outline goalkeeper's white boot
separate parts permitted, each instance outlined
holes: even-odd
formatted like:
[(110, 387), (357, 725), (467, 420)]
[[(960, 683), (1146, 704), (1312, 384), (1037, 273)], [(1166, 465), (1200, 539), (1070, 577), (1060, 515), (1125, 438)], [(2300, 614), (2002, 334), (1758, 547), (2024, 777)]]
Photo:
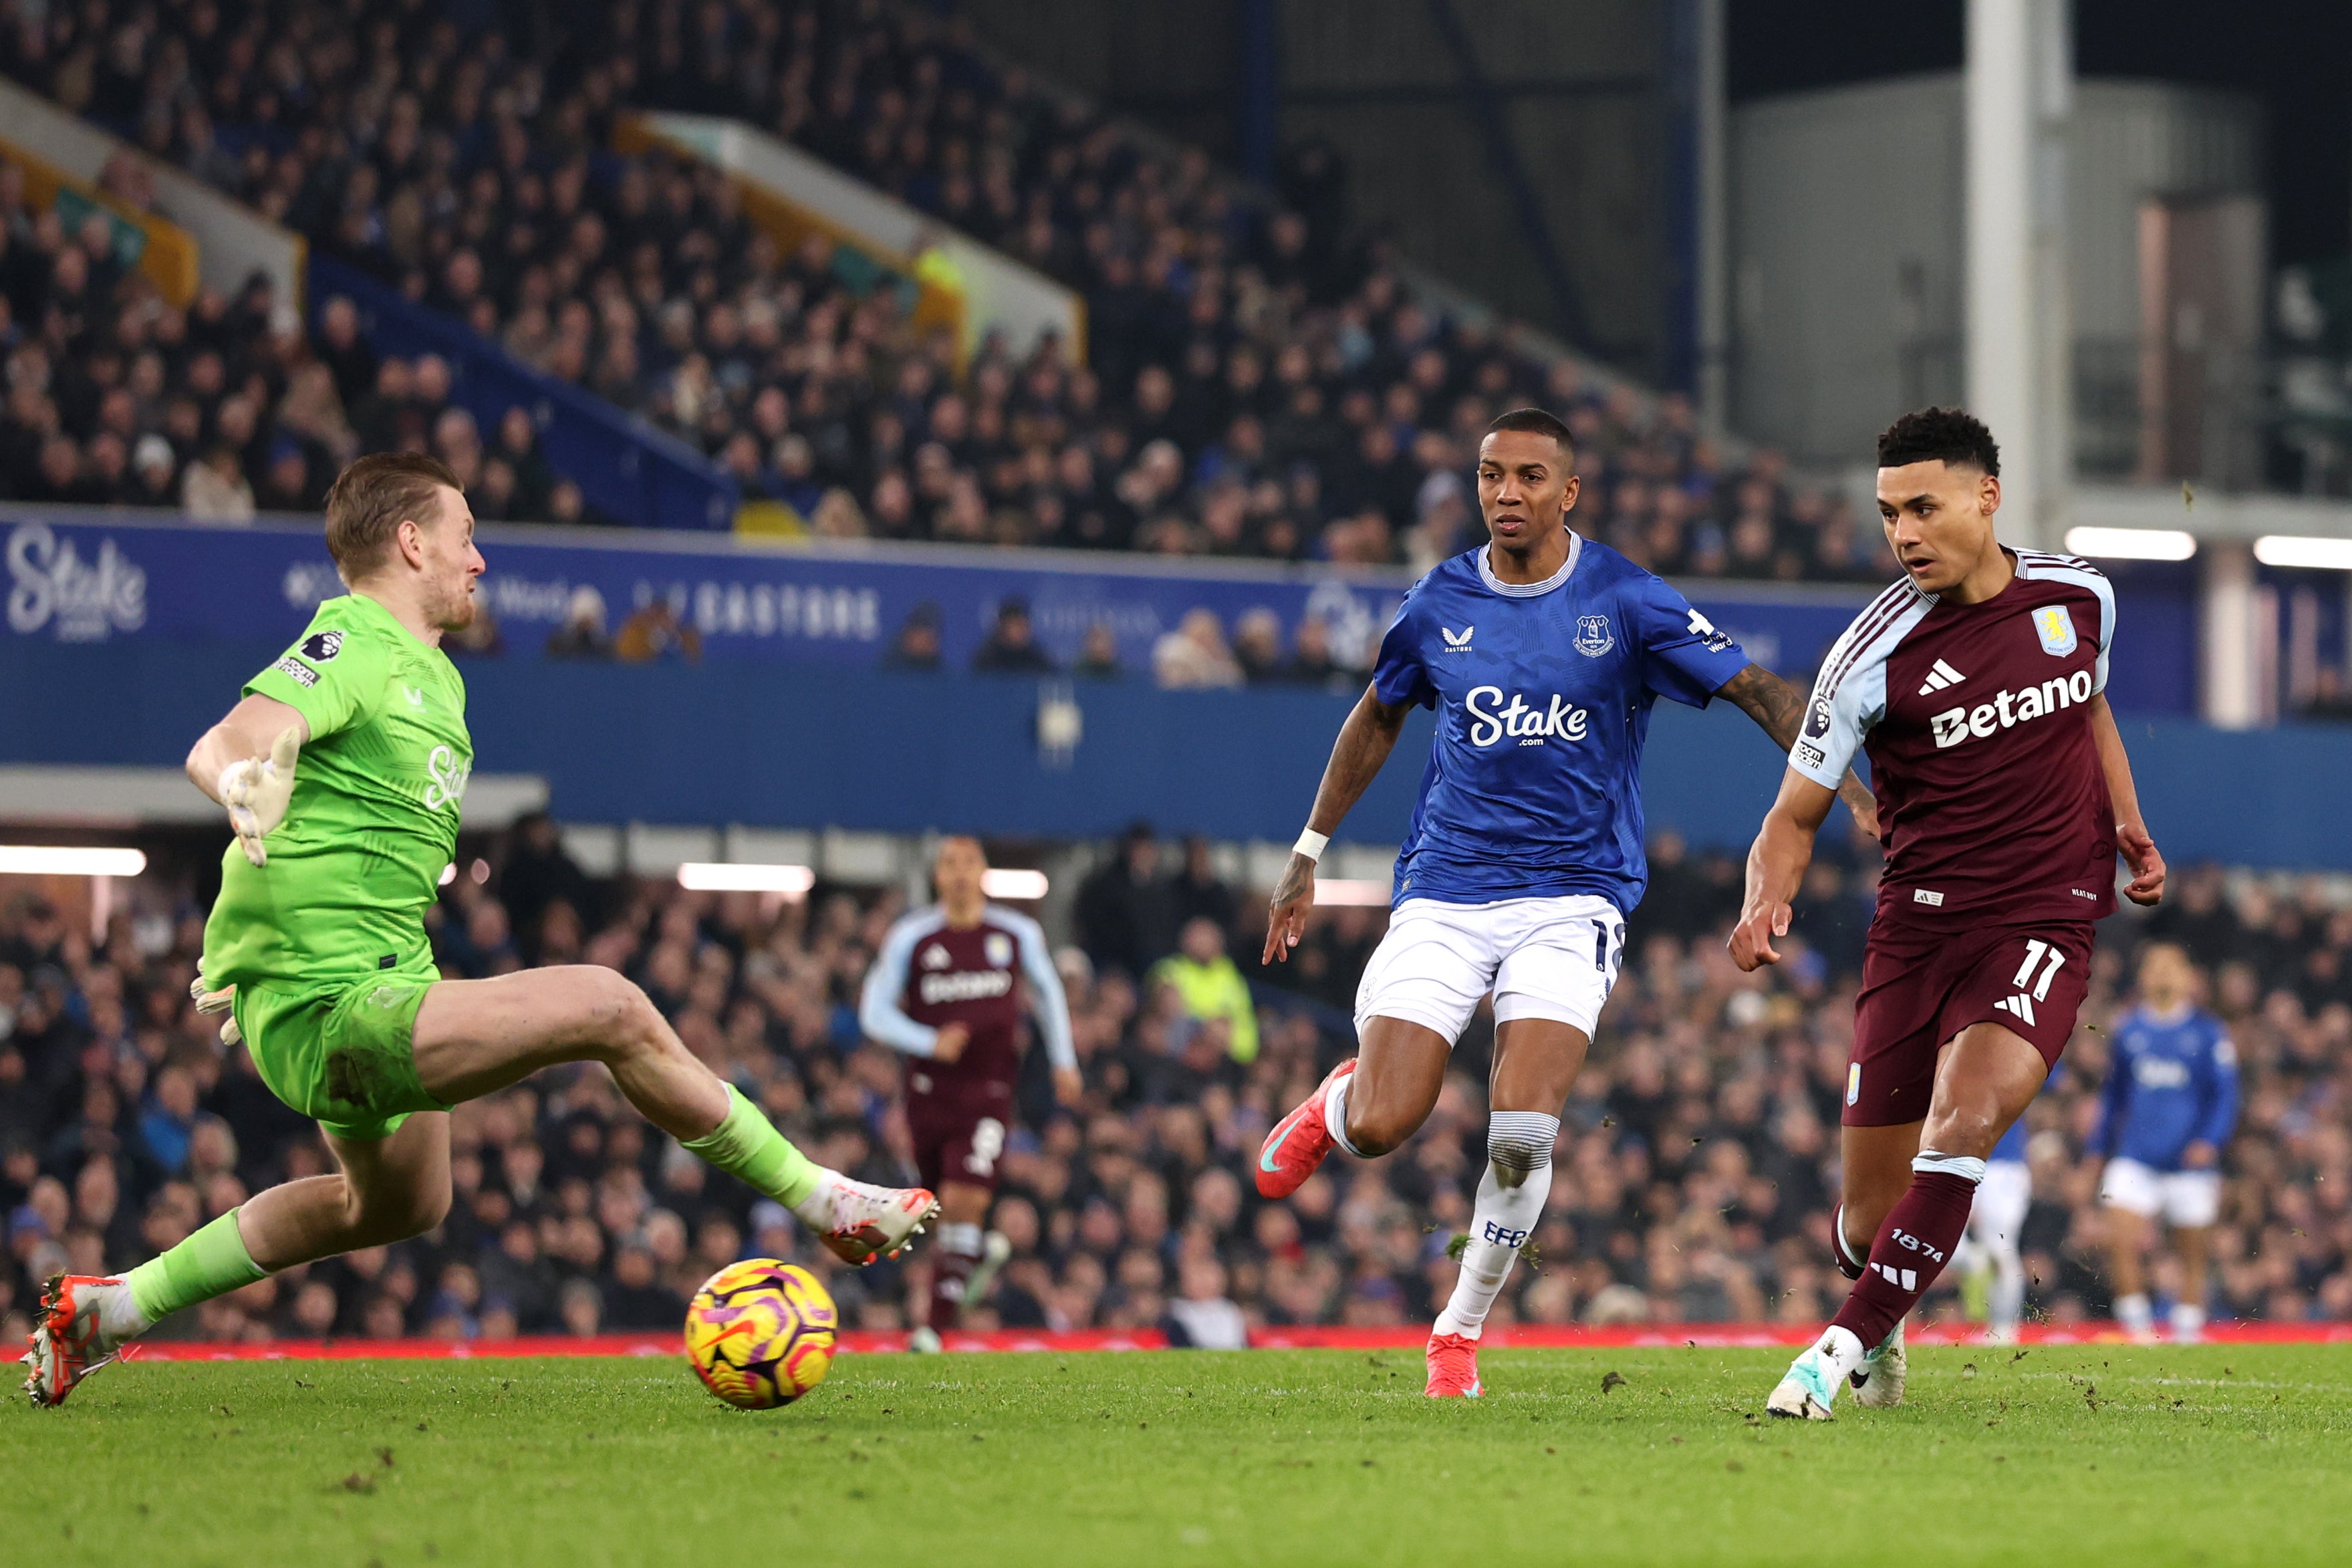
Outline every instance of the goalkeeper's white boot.
[(1850, 1331), (1832, 1324), (1819, 1340), (1798, 1357), (1767, 1400), (1767, 1413), (1775, 1417), (1824, 1421), (1834, 1419), (1832, 1407), (1838, 1389), (1864, 1358), (1859, 1339)]
[(935, 1194), (924, 1188), (895, 1189), (858, 1182), (827, 1170), (822, 1178), (833, 1206), (829, 1222), (814, 1226), (824, 1245), (844, 1262), (861, 1267), (878, 1258), (897, 1257), (940, 1210)]
[(1903, 1321), (1899, 1321), (1878, 1348), (1866, 1353), (1862, 1365), (1851, 1373), (1850, 1381), (1858, 1405), (1874, 1408), (1892, 1407), (1903, 1402), (1907, 1375)]

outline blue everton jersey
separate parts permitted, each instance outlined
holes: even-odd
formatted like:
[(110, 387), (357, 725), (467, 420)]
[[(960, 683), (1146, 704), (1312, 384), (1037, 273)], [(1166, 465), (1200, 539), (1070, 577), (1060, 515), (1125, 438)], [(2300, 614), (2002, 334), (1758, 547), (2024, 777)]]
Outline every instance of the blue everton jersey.
[(1441, 563), (1410, 591), (1382, 643), (1372, 681), (1381, 701), (1436, 708), (1437, 731), (1398, 866), (1394, 899), (1474, 904), (1517, 898), (1594, 894), (1630, 912), (1647, 885), (1639, 766), (1650, 710), (1660, 694), (1697, 708), (1747, 664), (1745, 653), (1664, 582), (1607, 547), (1571, 533), (1567, 563), (1544, 583), (1509, 585), (1493, 576), (1485, 545)]
[(2179, 1171), (2188, 1145), (2201, 1141), (2221, 1149), (2234, 1129), (2239, 1100), (2236, 1052), (2222, 1022), (2212, 1014), (2188, 1006), (2168, 1017), (2143, 1005), (2133, 1009), (2116, 1025), (2112, 1037), (2112, 1057), (2102, 1097), (2101, 1119), (2090, 1144), (2094, 1152), (2108, 1157), (2130, 1159), (2161, 1173)]

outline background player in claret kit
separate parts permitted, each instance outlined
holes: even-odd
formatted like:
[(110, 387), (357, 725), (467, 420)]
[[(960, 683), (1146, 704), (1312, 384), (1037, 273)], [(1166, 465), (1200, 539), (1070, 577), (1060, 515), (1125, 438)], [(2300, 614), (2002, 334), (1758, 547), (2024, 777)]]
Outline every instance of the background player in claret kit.
[[(1335, 1145), (1363, 1158), (1394, 1150), (1427, 1119), (1442, 1086), (1450, 1052), (1482, 997), (1493, 992), (1496, 1022), (1488, 1152), (1457, 1283), (1427, 1345), (1429, 1395), (1477, 1395), (1476, 1347), (1486, 1314), (1543, 1208), (1561, 1110), (1622, 957), (1625, 919), (1646, 886), (1639, 764), (1651, 709), (1659, 695), (1699, 708), (1719, 694), (1744, 709), (1780, 745), (1794, 742), (1802, 702), (1795, 688), (1757, 666), (1664, 581), (1565, 526), (1579, 492), (1570, 433), (1550, 413), (1525, 408), (1496, 418), (1481, 442), (1476, 481), (1491, 542), (1442, 563), (1412, 588), (1383, 641), (1372, 683), (1341, 729), (1298, 846), (1272, 899), (1264, 962), (1284, 959), (1302, 938), (1321, 849), (1386, 760), (1412, 706), (1438, 708), (1438, 731), (1398, 866), (1392, 923), (1363, 972), (1355, 1009), (1360, 1050), (1273, 1128), (1261, 1151), (1256, 1184), (1271, 1199), (1294, 1193)], [(1850, 780), (1850, 800), (1865, 823), (1875, 822), (1866, 793)]]
[(2138, 970), (2139, 1004), (2115, 1025), (2099, 1125), (2088, 1143), (2088, 1152), (2106, 1158), (2099, 1194), (2107, 1216), (2116, 1318), (2135, 1338), (2154, 1338), (2153, 1312), (2145, 1280), (2145, 1259), (2158, 1221), (2169, 1228), (2180, 1262), (2181, 1284), (2169, 1317), (2175, 1341), (2197, 1342), (2204, 1326), (2210, 1232), (2219, 1215), (2221, 1186), (2220, 1157), (2234, 1129), (2239, 1101), (2236, 1051), (2221, 1019), (2194, 1004), (2197, 973), (2181, 948), (2158, 941), (2142, 950)]
[(988, 864), (978, 840), (959, 837), (942, 842), (933, 867), (940, 904), (905, 915), (890, 928), (861, 989), (859, 1018), (866, 1036), (908, 1056), (907, 1112), (920, 1178), (940, 1194), (942, 1221), (933, 1258), (929, 1320), (913, 1336), (913, 1349), (937, 1351), (941, 1331), (954, 1326), (985, 1257), (1001, 1265), (1007, 1249), (1003, 1237), (982, 1235), (1007, 1132), (1015, 1121), (1014, 1091), (1019, 1062), (1018, 1029), (1025, 1005), (1035, 1017), (1061, 1103), (1076, 1104), (1082, 1091), (1066, 998), (1041, 927), (1027, 916), (987, 903), (982, 886)]
[(899, 1249), (938, 1207), (929, 1191), (874, 1188), (814, 1165), (782, 1138), (761, 1112), (693, 1056), (636, 984), (600, 965), (551, 966), (479, 981), (441, 981), (422, 918), (453, 855), (473, 754), (461, 679), (439, 643), (472, 620), (483, 559), (473, 544), (474, 520), (451, 471), (429, 456), (363, 457), (342, 474), (326, 499), (326, 541), (350, 594), (325, 601), (298, 644), (247, 684), (241, 701), (197, 742), (186, 763), (190, 779), (226, 808), (237, 837), (226, 855), (196, 987), (202, 1010), (229, 1015), (223, 1039), (242, 1039), (266, 1084), (286, 1104), (320, 1122), (340, 1170), (265, 1190), (122, 1278), (63, 1275), (51, 1282), (26, 1358), (34, 1403), (55, 1405), (125, 1342), (173, 1312), (303, 1263), (421, 1234), (440, 1224), (452, 1198), (449, 1110), (560, 1062), (601, 1061), (632, 1105), (685, 1147), (791, 1209), (853, 1264)]
[(1927, 409), (1901, 417), (1879, 438), (1877, 495), (1888, 538), (1906, 577), (1880, 595), (1830, 650), (1781, 786), (1749, 856), (1745, 904), (1729, 946), (1742, 970), (1773, 962), (1832, 794), (1856, 750), (1867, 749), (1887, 858), (1866, 952), (1843, 1115), (1843, 1204), (1832, 1228), (1841, 1267), (1857, 1281), (1843, 1310), (1769, 1397), (1772, 1415), (1828, 1419), (1836, 1390), (1853, 1378), (1864, 1404), (1899, 1402), (1904, 1380), (1900, 1324), (1960, 1243), (1988, 1155), (2032, 1099), (2064, 1047), (2087, 985), (2095, 921), (2112, 911), (2118, 849), (2135, 873), (2126, 895), (2143, 905), (2160, 900), (2166, 868), (2141, 819), (2126, 752), (2104, 694), (2115, 624), (2114, 594), (2101, 573), (2075, 558), (2001, 547), (1993, 531), (2000, 498), (1998, 447), (1984, 425), (1958, 409)]

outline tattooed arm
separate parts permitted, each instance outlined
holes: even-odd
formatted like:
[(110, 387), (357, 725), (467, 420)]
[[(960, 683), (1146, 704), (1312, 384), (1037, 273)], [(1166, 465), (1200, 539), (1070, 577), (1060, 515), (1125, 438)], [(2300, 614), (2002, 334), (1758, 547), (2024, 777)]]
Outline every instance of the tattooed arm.
[[(1799, 738), (1806, 700), (1804, 692), (1783, 679), (1751, 662), (1717, 690), (1717, 695), (1744, 710), (1786, 754)], [(1874, 797), (1850, 770), (1844, 776), (1837, 792), (1855, 819), (1874, 838), (1879, 836)]]
[[(1339, 731), (1317, 793), (1307, 826), (1327, 836), (1333, 833), (1381, 769), (1394, 746), (1411, 705), (1384, 703), (1373, 688), (1368, 688)], [(1302, 939), (1307, 910), (1313, 904), (1316, 862), (1295, 851), (1272, 897), (1263, 963), (1285, 960)]]

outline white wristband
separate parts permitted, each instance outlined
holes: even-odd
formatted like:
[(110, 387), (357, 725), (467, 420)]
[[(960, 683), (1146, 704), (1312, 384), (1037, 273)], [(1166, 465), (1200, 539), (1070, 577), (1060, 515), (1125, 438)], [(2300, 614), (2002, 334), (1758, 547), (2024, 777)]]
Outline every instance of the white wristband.
[(1294, 847), (1294, 852), (1314, 862), (1318, 862), (1329, 842), (1328, 836), (1307, 828), (1303, 830)]

